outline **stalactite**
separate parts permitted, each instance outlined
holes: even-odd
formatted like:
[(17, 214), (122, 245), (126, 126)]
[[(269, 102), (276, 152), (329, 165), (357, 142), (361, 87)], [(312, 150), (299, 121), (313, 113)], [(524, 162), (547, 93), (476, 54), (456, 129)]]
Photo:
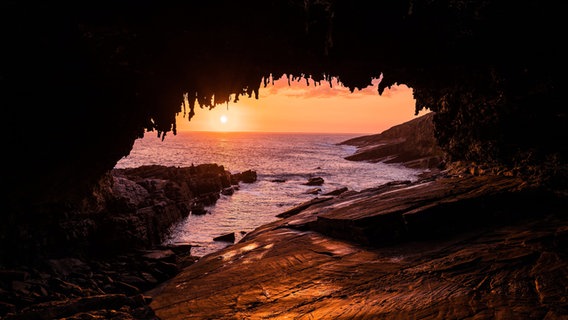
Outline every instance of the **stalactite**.
[(265, 88), (266, 88), (268, 84), (270, 79), (267, 77), (263, 77), (263, 83)]
[(385, 81), (384, 77), (382, 77), (380, 82), (379, 83), (378, 88), (378, 92), (382, 97), (382, 94), (386, 88), (390, 88), (389, 89), (393, 86), (392, 85), (396, 84), (396, 81), (394, 80), (389, 80)]
[(188, 93), (188, 99), (187, 99), (190, 111), (189, 110), (188, 117), (188, 121), (190, 121), (193, 117), (195, 115), (194, 108), (195, 110), (195, 105), (197, 93), (195, 91), (191, 91), (190, 90), (191, 94)]

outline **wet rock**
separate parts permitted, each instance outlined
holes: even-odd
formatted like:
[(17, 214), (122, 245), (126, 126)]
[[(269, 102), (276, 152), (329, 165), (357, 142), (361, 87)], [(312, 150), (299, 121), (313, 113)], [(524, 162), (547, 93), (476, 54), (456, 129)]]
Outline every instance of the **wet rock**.
[(221, 192), (221, 194), (226, 195), (230, 195), (234, 194), (235, 190), (233, 187), (226, 187), (228, 188), (224, 188)]
[(257, 179), (257, 175), (256, 171), (251, 170), (247, 170), (242, 172), (233, 174), (232, 177), (232, 184), (238, 184), (239, 180), (245, 183), (252, 183), (256, 181)]
[(319, 186), (323, 184), (324, 183), (324, 179), (320, 177), (311, 177), (313, 178), (309, 178), (305, 185), (312, 186)]
[(216, 238), (213, 238), (214, 241), (218, 241), (234, 243), (236, 238), (234, 232), (230, 233), (215, 237)]
[(209, 213), (209, 212), (205, 207), (205, 206), (202, 202), (198, 202), (191, 205), (191, 214), (196, 215), (204, 215)]
[(171, 245), (168, 245), (166, 248), (174, 252), (177, 256), (189, 255), (191, 251), (192, 245), (187, 243), (175, 243)]

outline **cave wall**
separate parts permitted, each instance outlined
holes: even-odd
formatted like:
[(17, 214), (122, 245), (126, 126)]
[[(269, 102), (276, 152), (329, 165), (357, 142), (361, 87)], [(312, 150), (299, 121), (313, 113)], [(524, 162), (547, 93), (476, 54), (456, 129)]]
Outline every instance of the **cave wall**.
[[(62, 2), (4, 1), (0, 6), (0, 33), (3, 43), (0, 74), (0, 99), (4, 116), (7, 170), (3, 170), (1, 178), (5, 186), (4, 212), (27, 212), (51, 202), (73, 202), (83, 196), (122, 157), (128, 154), (135, 140), (147, 130), (156, 132), (157, 140), (176, 133), (175, 114), (181, 112), (191, 119), (192, 114), (238, 98), (256, 98), (260, 86), (280, 77), (305, 78), (312, 85), (327, 85), (332, 76), (352, 90), (367, 87), (373, 78), (383, 77), (377, 94), (396, 83), (413, 87), (417, 111), (427, 108), (436, 112), (436, 133), (441, 145), (453, 159), (514, 165), (541, 163), (565, 164), (566, 116), (559, 92), (563, 57), (560, 40), (563, 11), (553, 1), (527, 1), (512, 4), (499, 1), (383, 1), (379, 2), (335, 0), (209, 1), (82, 1), (71, 4)], [(183, 94), (188, 94), (190, 103), (182, 106)]]

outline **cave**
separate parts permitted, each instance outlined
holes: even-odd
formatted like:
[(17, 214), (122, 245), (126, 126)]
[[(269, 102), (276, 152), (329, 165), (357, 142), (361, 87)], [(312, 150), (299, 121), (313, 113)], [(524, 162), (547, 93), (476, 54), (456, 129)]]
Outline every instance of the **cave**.
[(558, 2), (536, 0), (511, 3), (493, 0), (477, 1), (454, 0), (440, 1), (415, 0), (382, 2), (333, 0), (171, 1), (77, 1), (73, 2), (3, 1), (0, 5), (1, 42), (0, 94), (5, 126), (4, 168), (0, 180), (4, 185), (0, 234), (3, 261), (27, 256), (34, 259), (46, 254), (57, 254), (90, 240), (78, 234), (61, 234), (55, 226), (70, 221), (80, 221), (100, 204), (92, 201), (92, 195), (100, 194), (100, 181), (148, 130), (159, 140), (176, 134), (176, 115), (182, 113), (189, 122), (193, 115), (238, 99), (258, 98), (258, 89), (273, 79), (307, 80), (318, 85), (329, 85), (334, 78), (352, 91), (368, 87), (374, 79), (381, 78), (377, 94), (394, 85), (403, 84), (413, 88), (416, 113), (427, 108), (434, 112), (435, 135), (451, 163), (472, 163), (513, 168), (517, 174), (537, 179), (545, 187), (563, 193), (566, 187), (567, 119), (561, 96), (564, 60), (563, 37), (564, 11)]
[[(334, 1), (293, 2), (275, 1), (257, 1), (244, 4), (221, 1), (193, 4), (178, 2), (166, 5), (151, 1), (134, 2), (124, 1), (117, 4), (93, 2), (70, 5), (7, 2), (3, 7), (2, 99), (8, 121), (8, 172), (3, 172), (3, 182), (19, 188), (8, 188), (5, 206), (15, 207), (53, 202), (85, 190), (130, 149), (134, 141), (146, 130), (156, 131), (159, 138), (176, 132), (174, 116), (181, 111), (190, 119), (196, 107), (208, 108), (225, 103), (233, 96), (256, 95), (263, 81), (288, 75), (292, 78), (308, 78), (323, 84), (334, 77), (352, 90), (363, 88), (382, 75), (378, 94), (395, 83), (406, 84), (414, 89), (417, 111), (426, 108), (436, 112), (438, 137), (453, 159), (513, 164), (519, 161), (563, 161), (566, 150), (563, 144), (565, 117), (558, 94), (562, 60), (559, 39), (561, 17), (556, 7), (533, 2), (512, 6), (491, 2), (450, 1), (431, 4), (419, 1), (390, 1), (380, 5)], [(189, 105), (184, 110), (180, 107), (184, 93), (190, 94)]]

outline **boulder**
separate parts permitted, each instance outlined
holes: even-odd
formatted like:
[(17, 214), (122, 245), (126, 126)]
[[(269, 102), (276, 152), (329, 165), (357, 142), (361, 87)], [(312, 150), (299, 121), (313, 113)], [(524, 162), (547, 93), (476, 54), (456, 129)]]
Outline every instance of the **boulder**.
[(234, 232), (226, 234), (213, 238), (214, 242), (215, 241), (227, 242), (234, 243), (236, 238)]
[(247, 170), (242, 172), (233, 174), (232, 175), (231, 183), (234, 184), (238, 184), (239, 182), (250, 183), (257, 181), (257, 175), (256, 171), (251, 170)]

